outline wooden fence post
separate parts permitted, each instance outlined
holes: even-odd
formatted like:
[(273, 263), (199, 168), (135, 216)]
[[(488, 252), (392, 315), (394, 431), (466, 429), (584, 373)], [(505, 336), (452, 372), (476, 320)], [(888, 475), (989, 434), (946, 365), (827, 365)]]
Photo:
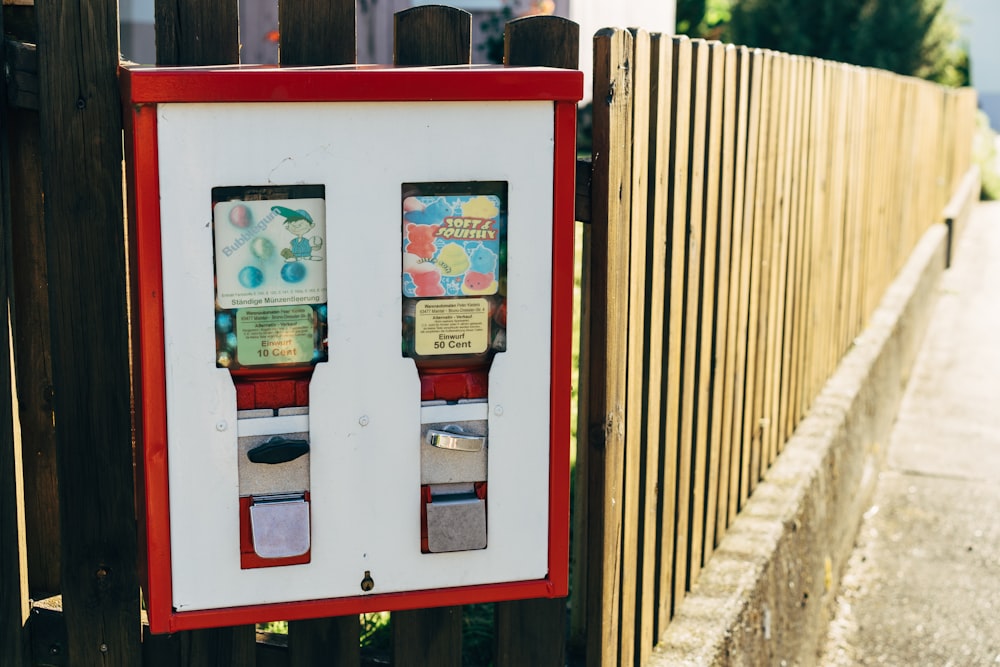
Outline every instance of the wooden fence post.
[(590, 331), (591, 369), (589, 381), (588, 430), (578, 434), (578, 456), (585, 450), (588, 471), (587, 590), (586, 609), (587, 665), (615, 665), (618, 661), (620, 588), (619, 555), (621, 537), (625, 434), (625, 362), (627, 347), (625, 327), (619, 325), (627, 321), (628, 293), (628, 228), (631, 175), (630, 171), (631, 67), (632, 42), (630, 33), (605, 29), (594, 36), (594, 145), (591, 236), (593, 259), (590, 269), (592, 317)]
[[(565, 664), (566, 599), (559, 598), (530, 600), (498, 603), (495, 608), (495, 664), (499, 667), (527, 665), (544, 666), (561, 666)], [(505, 27), (504, 48), (504, 65), (509, 66), (542, 66), (572, 69), (577, 69), (579, 64), (579, 26), (570, 20), (552, 16), (533, 16), (508, 22)]]
[(24, 517), (29, 591), (35, 600), (59, 592), (59, 501), (52, 399), (50, 327), (44, 220), (43, 216), (38, 105), (38, 64), (34, 6), (13, 7), (5, 7), (5, 52), (8, 75), (7, 104), (8, 175), (10, 191), (18, 196), (9, 200), (10, 237), (11, 287), (10, 315), (21, 434)]
[(279, 39), (280, 46), (279, 57), (281, 66), (309, 66), (351, 64), (356, 62), (356, 3), (352, 0), (279, 0), (278, 5), (280, 34)]
[(68, 639), (68, 663), (75, 665), (139, 665), (140, 636), (129, 395), (122, 183), (122, 142), (118, 84), (118, 4), (109, 0), (86, 0), (68, 5), (41, 2), (37, 8), (39, 47), (41, 140), (52, 337), (54, 400), (59, 429), (56, 436), (60, 490), (63, 607)]
[(439, 5), (416, 6), (396, 13), (394, 17), (394, 39), (393, 58), (395, 66), (429, 66), (471, 64), (471, 14), (463, 10)]
[[(219, 65), (239, 63), (238, 0), (222, 0), (215, 2), (206, 2), (199, 0), (183, 0), (179, 2), (155, 0), (156, 61), (158, 66), (190, 65)], [(178, 633), (170, 636), (148, 636), (146, 642), (147, 656), (161, 652), (163, 657), (171, 656), (181, 664), (245, 667), (255, 665), (255, 626), (250, 625)]]
[(217, 0), (210, 2), (199, 0), (155, 0), (156, 64), (160, 66), (185, 66), (235, 64), (239, 61), (238, 0)]
[[(280, 51), (279, 56), (281, 66), (301, 66), (350, 64), (356, 62), (356, 6), (354, 0), (279, 0)], [(357, 615), (289, 622), (288, 641), (289, 664), (293, 667), (305, 667), (325, 662), (345, 667), (360, 666), (360, 623)]]
[[(0, 322), (0, 354), (4, 355), (0, 363), (0, 396), (6, 396), (8, 400), (0, 400), (0, 663), (14, 667), (20, 667), (27, 664), (26, 635), (23, 624), (27, 599), (26, 578), (21, 566), (21, 540), (18, 509), (21, 505), (16, 483), (19, 446), (15, 439), (10, 397), (12, 388), (10, 358), (6, 351), (10, 343), (8, 321)], [(10, 238), (11, 219), (9, 214), (10, 191), (9, 187), (7, 125), (7, 93), (4, 79), (0, 78), (0, 174), (0, 289), (0, 295), (9, 298)], [(0, 64), (6, 72), (5, 48), (0, 53)], [(0, 12), (0, 39), (4, 38), (3, 16)]]
[[(394, 65), (399, 66), (466, 65), (471, 62), (471, 14), (462, 10), (444, 6), (419, 6), (396, 13), (394, 19)], [(462, 611), (460, 606), (392, 613), (391, 619), (393, 652), (393, 664), (397, 667), (428, 665), (461, 665)]]

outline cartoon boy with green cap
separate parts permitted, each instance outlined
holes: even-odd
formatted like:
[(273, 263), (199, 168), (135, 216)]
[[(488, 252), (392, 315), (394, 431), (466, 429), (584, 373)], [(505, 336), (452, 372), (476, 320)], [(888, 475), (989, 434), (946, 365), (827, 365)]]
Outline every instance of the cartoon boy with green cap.
[(294, 210), (280, 206), (272, 206), (271, 211), (285, 218), (284, 223), (286, 229), (295, 236), (290, 242), (289, 247), (281, 250), (280, 254), (286, 261), (319, 260), (323, 258), (313, 255), (313, 250), (319, 250), (323, 244), (323, 239), (316, 235), (310, 240), (305, 238), (305, 234), (314, 228), (315, 224), (308, 212), (302, 209)]

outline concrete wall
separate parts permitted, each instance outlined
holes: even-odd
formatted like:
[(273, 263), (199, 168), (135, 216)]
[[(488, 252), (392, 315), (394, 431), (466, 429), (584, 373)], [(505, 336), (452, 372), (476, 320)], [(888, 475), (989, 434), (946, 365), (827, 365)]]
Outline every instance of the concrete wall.
[[(885, 457), (891, 431), (909, 375), (938, 298), (940, 280), (946, 266), (949, 230), (943, 222), (928, 230), (854, 344), (719, 545), (691, 593), (683, 600), (654, 654), (649, 667), (756, 665), (815, 665), (819, 645), (825, 637), (841, 574), (851, 552), (863, 512), (868, 508)], [(975, 183), (955, 195), (974, 202), (978, 188)], [(972, 211), (969, 203), (956, 200), (954, 209)], [(962, 224), (952, 224), (952, 231), (960, 232)], [(975, 169), (969, 178), (979, 179)]]

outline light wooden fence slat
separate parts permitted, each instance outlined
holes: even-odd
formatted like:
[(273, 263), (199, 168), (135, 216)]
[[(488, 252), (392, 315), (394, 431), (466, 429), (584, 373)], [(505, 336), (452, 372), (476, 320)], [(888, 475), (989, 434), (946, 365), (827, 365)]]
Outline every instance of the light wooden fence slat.
[(709, 499), (717, 482), (712, 465), (718, 454), (711, 451), (715, 445), (709, 437), (710, 420), (712, 415), (712, 376), (716, 297), (716, 282), (719, 218), (719, 187), (721, 164), (722, 99), (724, 62), (724, 47), (719, 41), (703, 44), (706, 74), (705, 86), (700, 95), (706, 98), (705, 137), (700, 147), (704, 154), (703, 208), (701, 220), (693, 223), (702, 226), (702, 253), (697, 298), (699, 302), (696, 366), (696, 405), (694, 475), (695, 482), (692, 497), (692, 531), (689, 585), (694, 585), (698, 580), (701, 568), (712, 546), (710, 542), (706, 545)]
[[(832, 250), (829, 245), (831, 235), (827, 222), (831, 196), (831, 187), (829, 170), (831, 165), (830, 146), (832, 127), (832, 113), (829, 107), (832, 88), (832, 67), (824, 61), (819, 61), (818, 70), (820, 74), (814, 95), (821, 95), (822, 102), (818, 104), (815, 118), (818, 122), (818, 129), (816, 157), (816, 174), (814, 178), (814, 200), (812, 228), (816, 239), (811, 248), (810, 269), (815, 277), (813, 294), (812, 323), (810, 330), (810, 351), (808, 365), (811, 371), (809, 394), (817, 393), (821, 384), (821, 379), (826, 370), (824, 344), (829, 334), (827, 299), (830, 287), (829, 263)], [(819, 248), (823, 248), (825, 252), (819, 252)]]
[(592, 195), (591, 327), (590, 332), (591, 360), (587, 437), (588, 495), (588, 534), (587, 661), (588, 665), (617, 665), (619, 637), (621, 515), (625, 436), (626, 360), (627, 349), (626, 334), (620, 324), (627, 321), (628, 289), (628, 227), (630, 175), (628, 135), (631, 115), (631, 34), (607, 29), (599, 31), (594, 38), (594, 86), (593, 126), (594, 148)]
[(762, 268), (765, 273), (761, 302), (767, 316), (762, 322), (765, 332), (763, 339), (763, 356), (760, 361), (762, 397), (759, 410), (761, 429), (761, 468), (758, 474), (762, 478), (776, 456), (776, 417), (775, 390), (780, 381), (779, 330), (781, 311), (786, 235), (784, 225), (787, 192), (786, 188), (788, 115), (787, 54), (774, 54), (772, 74), (772, 100), (775, 105), (775, 113), (771, 117), (771, 142), (768, 150), (773, 157), (768, 173), (767, 236), (764, 249), (767, 257)]
[(62, 595), (68, 642), (68, 660), (73, 666), (138, 664), (140, 633), (131, 447), (122, 182), (122, 139), (118, 84), (118, 5), (108, 0), (91, 0), (72, 4), (39, 3), (36, 9), (39, 39), (41, 152), (52, 330), (52, 357), (55, 412), (58, 416), (57, 455), (60, 487)]
[(763, 373), (761, 368), (762, 348), (762, 337), (766, 335), (763, 324), (766, 307), (761, 306), (764, 290), (762, 282), (766, 275), (765, 270), (769, 238), (768, 229), (770, 222), (767, 216), (769, 183), (773, 185), (773, 148), (772, 109), (773, 99), (771, 77), (773, 53), (765, 51), (760, 65), (761, 81), (761, 106), (759, 136), (756, 154), (753, 158), (756, 162), (756, 186), (753, 201), (753, 252), (750, 263), (749, 302), (749, 326), (747, 334), (747, 361), (743, 435), (749, 463), (747, 486), (741, 490), (741, 499), (745, 502), (756, 487), (761, 471), (761, 422)]
[(775, 223), (777, 234), (775, 245), (776, 254), (772, 269), (773, 291), (771, 303), (772, 313), (769, 328), (769, 407), (766, 411), (768, 423), (768, 468), (773, 463), (782, 444), (781, 411), (781, 388), (786, 379), (784, 359), (786, 304), (789, 271), (793, 194), (792, 190), (794, 159), (794, 100), (797, 93), (792, 56), (785, 54), (781, 56), (781, 112), (779, 148), (780, 180), (777, 184)]
[(716, 452), (712, 463), (716, 478), (715, 488), (709, 491), (709, 509), (706, 513), (706, 544), (714, 550), (724, 534), (727, 523), (730, 471), (732, 452), (731, 432), (727, 427), (731, 418), (732, 366), (730, 342), (730, 333), (736, 333), (735, 318), (732, 307), (736, 300), (730, 298), (733, 279), (737, 272), (734, 266), (734, 253), (738, 253), (738, 246), (734, 242), (734, 200), (736, 196), (736, 180), (738, 109), (738, 52), (735, 46), (725, 45), (723, 57), (723, 106), (721, 156), (720, 205), (717, 315), (719, 323), (716, 327), (713, 380), (713, 414), (710, 439)]
[(744, 505), (749, 496), (751, 483), (753, 422), (752, 392), (748, 391), (752, 384), (754, 366), (750, 337), (756, 333), (751, 324), (756, 314), (754, 286), (755, 267), (759, 264), (758, 204), (760, 200), (757, 196), (758, 182), (762, 180), (763, 164), (759, 160), (762, 140), (761, 131), (764, 126), (764, 74), (765, 56), (762, 50), (754, 49), (746, 60), (749, 72), (749, 119), (747, 139), (745, 196), (740, 276), (740, 301), (738, 321), (737, 354), (733, 428), (734, 444), (740, 451), (740, 464), (738, 509)]
[(745, 284), (744, 267), (749, 271), (749, 238), (745, 212), (748, 177), (748, 139), (751, 120), (750, 85), (751, 56), (748, 47), (736, 47), (738, 94), (733, 208), (732, 263), (729, 296), (730, 301), (729, 324), (726, 348), (726, 393), (723, 428), (730, 452), (730, 466), (725, 517), (720, 519), (719, 532), (720, 540), (724, 530), (735, 518), (739, 505), (742, 462), (743, 379), (745, 374), (745, 362), (746, 318), (744, 310), (747, 304), (743, 294)]
[(793, 293), (788, 306), (790, 315), (787, 319), (786, 337), (789, 341), (787, 358), (788, 382), (784, 384), (782, 402), (785, 417), (782, 442), (791, 435), (801, 418), (799, 394), (802, 386), (802, 368), (801, 357), (804, 333), (808, 327), (805, 305), (808, 285), (805, 251), (807, 247), (806, 234), (808, 228), (809, 186), (810, 177), (808, 159), (810, 152), (809, 135), (811, 75), (811, 63), (809, 59), (798, 59), (798, 95), (796, 115), (796, 149), (794, 171), (795, 186), (794, 191), (795, 202), (792, 215), (794, 234), (793, 254), (794, 260), (794, 269), (789, 279)]
[(661, 567), (659, 633), (663, 632), (676, 606), (683, 597), (685, 579), (683, 570), (678, 568), (675, 554), (686, 549), (686, 536), (680, 532), (681, 479), (685, 474), (683, 465), (680, 429), (684, 312), (686, 237), (690, 145), (692, 57), (691, 42), (685, 36), (673, 37), (672, 50), (673, 67), (670, 76), (673, 104), (671, 127), (673, 148), (668, 169), (669, 187), (668, 204), (668, 260), (669, 264), (667, 313), (668, 317), (666, 345), (667, 382), (665, 388), (666, 411), (665, 418), (664, 474), (674, 471), (664, 482), (664, 495), (661, 558), (666, 563)]
[(684, 597), (689, 585), (692, 538), (692, 504), (695, 491), (696, 417), (699, 290), (703, 243), (703, 230), (702, 225), (705, 164), (705, 144), (707, 97), (704, 93), (708, 77), (708, 61), (706, 43), (702, 40), (691, 40), (692, 62), (690, 112), (689, 179), (687, 183), (687, 206), (683, 217), (686, 233), (683, 242), (685, 253), (684, 268), (683, 305), (671, 304), (683, 308), (683, 355), (681, 361), (682, 376), (679, 441), (677, 511), (677, 542), (675, 550), (675, 605)]
[(629, 244), (626, 397), (626, 436), (624, 469), (622, 551), (620, 566), (621, 588), (621, 624), (619, 642), (619, 664), (627, 665), (635, 663), (637, 643), (636, 628), (642, 621), (638, 606), (643, 592), (637, 589), (641, 565), (640, 554), (644, 536), (640, 522), (642, 514), (643, 460), (645, 456), (645, 383), (647, 371), (646, 260), (647, 171), (649, 144), (650, 74), (649, 70), (650, 44), (649, 34), (645, 30), (631, 29), (632, 51), (630, 58), (632, 72), (631, 93), (632, 102), (628, 144), (630, 151), (629, 226)]
[(664, 430), (667, 369), (665, 365), (666, 283), (669, 270), (667, 263), (669, 162), (672, 149), (670, 114), (672, 103), (671, 76), (673, 51), (670, 39), (661, 33), (652, 33), (650, 37), (650, 122), (648, 166), (647, 253), (648, 278), (647, 291), (647, 313), (649, 324), (649, 377), (646, 401), (647, 418), (646, 429), (644, 498), (645, 502), (641, 582), (642, 598), (639, 635), (640, 647), (639, 664), (646, 663), (659, 635), (660, 620), (664, 614), (669, 615), (663, 604), (665, 597), (660, 585), (661, 568), (669, 568), (671, 557), (662, 553), (663, 531), (673, 523), (665, 519), (665, 514), (673, 512), (672, 479), (675, 470), (668, 462), (673, 449), (667, 447), (668, 440)]

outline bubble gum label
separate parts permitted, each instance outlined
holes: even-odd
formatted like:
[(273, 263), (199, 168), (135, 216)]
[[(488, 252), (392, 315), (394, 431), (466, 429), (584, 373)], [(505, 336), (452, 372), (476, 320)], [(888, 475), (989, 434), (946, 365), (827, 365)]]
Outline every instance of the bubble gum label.
[(216, 203), (213, 211), (214, 223), (213, 227), (218, 306), (223, 309), (326, 303), (326, 248), (325, 201), (319, 198), (298, 198), (294, 199), (232, 200)]

